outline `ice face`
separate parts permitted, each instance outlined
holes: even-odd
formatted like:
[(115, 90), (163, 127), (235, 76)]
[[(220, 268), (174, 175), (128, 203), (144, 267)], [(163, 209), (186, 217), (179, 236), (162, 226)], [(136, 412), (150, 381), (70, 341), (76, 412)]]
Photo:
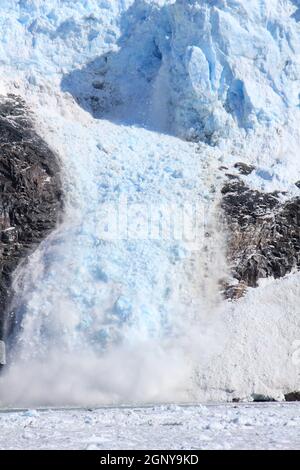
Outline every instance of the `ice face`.
[[(161, 396), (159, 382), (167, 393), (189, 380), (191, 357), (186, 353), (195, 350), (202, 360), (207, 350), (213, 349), (218, 341), (207, 332), (207, 321), (217, 299), (216, 286), (222, 271), (222, 244), (215, 244), (221, 252), (204, 260), (201, 253), (187, 253), (181, 240), (126, 239), (106, 240), (99, 236), (99, 220), (111, 223), (113, 206), (123, 197), (136, 206), (130, 220), (138, 221), (139, 204), (174, 204), (181, 208), (185, 201), (213, 202), (219, 164), (240, 161), (256, 163), (258, 170), (247, 179), (249, 185), (261, 189), (290, 189), (299, 177), (299, 39), (298, 2), (276, 0), (154, 1), (138, 0), (16, 1), (0, 2), (0, 34), (1, 88), (24, 95), (36, 114), (39, 130), (45, 139), (60, 155), (65, 183), (66, 206), (64, 222), (33, 256), (27, 269), (17, 272), (15, 282), (18, 294), (14, 305), (23, 319), (23, 332), (20, 340), (22, 360), (48, 359), (48, 371), (61, 377), (51, 385), (54, 398), (65, 400), (70, 390), (59, 390), (66, 372), (74, 371), (76, 387), (82, 382), (89, 388), (95, 370), (99, 371), (97, 386), (101, 389), (111, 379), (103, 393), (106, 398), (115, 393), (118, 399)], [(23, 377), (25, 390), (33, 378), (42, 396), (49, 379), (46, 372), (40, 382), (41, 367), (32, 368), (32, 376)], [(108, 345), (117, 345), (106, 362), (102, 355)], [(207, 276), (208, 263), (214, 266)], [(155, 351), (155, 361), (149, 361)], [(119, 378), (127, 375), (128, 381)]]
[(299, 66), (299, 29), (293, 17), (291, 5), (284, 10), (282, 2), (271, 2), (215, 1), (193, 1), (179, 2), (169, 7), (172, 35), (172, 46), (170, 50), (172, 69), (173, 99), (179, 106), (178, 126), (186, 130), (191, 127), (200, 132), (200, 136), (210, 139), (216, 134), (230, 133), (230, 128), (236, 126), (247, 130), (259, 125), (269, 126), (282, 123), (287, 119), (292, 109), (296, 110), (299, 103), (299, 75), (292, 78), (293, 73)]
[[(78, 96), (103, 85), (103, 75), (106, 74), (106, 84), (114, 96), (115, 105), (123, 103), (123, 113), (120, 108), (114, 114), (119, 118), (127, 114), (129, 120), (153, 124), (152, 92), (158, 78), (164, 75), (163, 93), (167, 100), (169, 115), (169, 130), (176, 134), (187, 135), (214, 143), (222, 136), (230, 136), (234, 128), (250, 130), (259, 126), (281, 126), (299, 112), (299, 23), (297, 19), (299, 5), (297, 1), (223, 1), (170, 1), (158, 2), (142, 0), (114, 1), (96, 1), (59, 2), (54, 0), (50, 2), (26, 1), (1, 2), (1, 38), (0, 55), (2, 63), (21, 74), (32, 84), (63, 77), (63, 88)], [(110, 107), (114, 104), (109, 93), (103, 107)], [(73, 72), (68, 82), (66, 75)], [(104, 100), (105, 94), (98, 90)]]

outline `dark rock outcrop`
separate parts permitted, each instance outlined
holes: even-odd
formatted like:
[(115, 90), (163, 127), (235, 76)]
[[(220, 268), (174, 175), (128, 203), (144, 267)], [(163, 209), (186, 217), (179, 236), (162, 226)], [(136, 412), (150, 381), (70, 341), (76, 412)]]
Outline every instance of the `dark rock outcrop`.
[(256, 168), (252, 165), (249, 165), (242, 162), (237, 162), (234, 166), (234, 168), (238, 170), (242, 175), (248, 175), (252, 173), (255, 169)]
[(293, 392), (292, 392), (285, 394), (285, 400), (289, 402), (300, 401), (300, 391), (295, 391)]
[(254, 393), (252, 396), (253, 402), (261, 403), (266, 402), (275, 402), (276, 400), (274, 398), (267, 395), (260, 394)]
[(232, 276), (239, 282), (234, 286), (226, 286), (224, 295), (228, 298), (239, 298), (245, 291), (247, 286), (256, 287), (259, 279), (268, 277), (281, 278), (293, 270), (300, 268), (300, 198), (296, 197), (285, 201), (280, 193), (264, 193), (249, 189), (243, 181), (239, 179), (227, 181), (222, 191), (222, 207), (225, 217), (229, 235), (227, 253)]
[(0, 340), (3, 340), (13, 327), (13, 318), (8, 320), (6, 312), (12, 294), (11, 289), (12, 274), (22, 259), (38, 245), (56, 226), (62, 206), (62, 194), (58, 162), (55, 155), (35, 132), (30, 115), (24, 103), (19, 97), (12, 95), (5, 97), (0, 97)]

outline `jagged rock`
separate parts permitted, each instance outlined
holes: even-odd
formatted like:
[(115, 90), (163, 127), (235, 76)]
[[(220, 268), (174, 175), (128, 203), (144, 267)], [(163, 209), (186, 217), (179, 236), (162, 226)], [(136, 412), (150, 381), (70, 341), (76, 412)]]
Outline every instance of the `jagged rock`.
[(7, 308), (12, 294), (11, 289), (11, 280), (13, 272), (23, 258), (37, 246), (49, 233), (56, 226), (62, 206), (62, 195), (57, 158), (35, 131), (30, 115), (23, 101), (15, 95), (9, 95), (5, 97), (0, 97), (0, 341), (7, 335), (13, 327), (13, 319), (7, 322)]
[(240, 179), (228, 181), (223, 188), (222, 208), (224, 212), (229, 235), (228, 240), (228, 257), (232, 276), (240, 283), (238, 288), (234, 286), (227, 286), (224, 297), (237, 298), (246, 286), (256, 287), (258, 279), (272, 276), (276, 278), (283, 277), (294, 269), (300, 269), (300, 198), (295, 198), (282, 202), (281, 196), (278, 192), (270, 193), (264, 193), (250, 189)]
[(238, 171), (239, 169), (240, 174), (244, 175), (248, 175), (252, 173), (255, 169), (256, 168), (252, 165), (248, 165), (244, 163), (240, 162), (237, 162), (234, 166)]
[(236, 285), (231, 285), (225, 284), (223, 292), (225, 298), (228, 299), (234, 299), (236, 300), (242, 297), (245, 293), (247, 289), (247, 286), (245, 282), (241, 281)]
[(300, 181), (298, 181), (294, 184), (300, 189)]
[(294, 401), (300, 401), (300, 391), (296, 391), (292, 392), (285, 394), (285, 400), (289, 402)]

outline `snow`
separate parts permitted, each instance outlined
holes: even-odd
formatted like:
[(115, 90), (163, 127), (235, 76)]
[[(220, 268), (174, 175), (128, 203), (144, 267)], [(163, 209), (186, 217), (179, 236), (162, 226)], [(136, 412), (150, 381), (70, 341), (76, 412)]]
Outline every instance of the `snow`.
[[(255, 393), (281, 399), (286, 391), (299, 390), (299, 364), (294, 360), (300, 335), (298, 304), (300, 279), (297, 273), (279, 281), (270, 280), (238, 302), (222, 304), (218, 296), (218, 282), (227, 269), (224, 259), (225, 235), (215, 226), (214, 211), (223, 177), (217, 168), (222, 164), (230, 167), (237, 161), (254, 163), (258, 170), (244, 179), (250, 187), (266, 190), (285, 190), (290, 195), (299, 192), (294, 183), (300, 179), (299, 140), (299, 26), (296, 3), (286, 0), (142, 1), (51, 0), (9, 1), (0, 2), (0, 91), (21, 94), (35, 114), (37, 130), (58, 154), (61, 161), (66, 202), (63, 222), (30, 258), (29, 264), (16, 271), (14, 285), (17, 293), (12, 307), (23, 320), (23, 330), (13, 357), (13, 365), (0, 380), (0, 403), (17, 406), (60, 405), (92, 405), (106, 403), (214, 400), (251, 399)], [(174, 206), (180, 213), (187, 203), (200, 207), (201, 224), (197, 228), (196, 244), (182, 236), (143, 237), (144, 222), (153, 207), (161, 211)], [(123, 225), (127, 204), (130, 208), (130, 235), (116, 233), (115, 213)], [(207, 251), (203, 250), (203, 233), (213, 227), (214, 236)]]
[(12, 411), (0, 412), (0, 427), (6, 431), (0, 435), (0, 449), (28, 449), (43, 450), (47, 449), (118, 450), (209, 450), (251, 449), (294, 450), (299, 449), (300, 431), (299, 404), (269, 404), (209, 405), (205, 406), (195, 405), (190, 406), (166, 405), (143, 407), (133, 407), (90, 409), (76, 409)]
[(250, 289), (243, 299), (228, 306), (226, 313), (227, 317), (224, 321), (224, 335), (226, 342), (220, 355), (212, 357), (210, 364), (200, 369), (199, 378), (200, 399), (208, 401), (217, 399), (228, 400), (234, 398), (253, 399), (256, 394), (282, 401), (287, 390), (298, 390), (300, 385), (299, 350), (299, 312), (297, 303), (300, 293), (300, 276), (298, 272), (280, 280), (267, 279), (260, 282), (260, 287), (256, 289)]

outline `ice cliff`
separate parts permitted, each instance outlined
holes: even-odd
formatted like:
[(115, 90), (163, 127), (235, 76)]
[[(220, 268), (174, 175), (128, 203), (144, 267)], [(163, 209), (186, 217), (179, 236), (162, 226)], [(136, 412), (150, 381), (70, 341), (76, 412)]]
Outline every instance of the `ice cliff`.
[[(18, 338), (16, 361), (2, 385), (4, 400), (22, 401), (29, 384), (34, 384), (27, 399), (35, 402), (70, 403), (118, 401), (248, 397), (255, 392), (277, 396), (298, 386), (290, 348), (299, 333), (295, 300), (299, 290), (292, 274), (284, 283), (277, 281), (267, 287), (266, 304), (270, 342), (264, 343), (265, 324), (260, 311), (264, 295), (260, 288), (242, 300), (243, 321), (239, 320), (240, 304), (218, 303), (219, 280), (225, 274), (223, 236), (217, 225), (207, 217), (205, 250), (187, 250), (182, 240), (121, 238), (109, 240), (99, 236), (99, 219), (111, 224), (114, 204), (125, 200), (134, 206), (130, 218), (136, 223), (146, 214), (139, 204), (166, 204), (182, 208), (187, 200), (215, 208), (224, 180), (224, 168), (235, 179), (234, 166), (238, 161), (253, 165), (253, 171), (238, 177), (250, 191), (279, 191), (282, 199), (299, 194), (300, 166), (299, 152), (300, 82), (300, 3), (288, 0), (48, 0), (0, 0), (0, 92), (20, 94), (35, 113), (37, 131), (60, 157), (65, 197), (65, 220), (33, 255), (26, 266), (18, 269), (14, 279), (15, 298), (11, 308), (22, 318), (22, 333)], [(282, 299), (286, 298), (289, 316), (282, 321), (284, 302), (277, 306), (275, 293), (279, 284)], [(268, 358), (279, 342), (276, 364), (270, 368)], [(280, 336), (283, 321), (288, 322), (287, 337)], [(18, 379), (25, 368), (24, 387), (18, 386)], [(217, 355), (217, 378), (210, 355)], [(272, 324), (272, 309), (278, 319)], [(219, 351), (224, 345), (225, 359)], [(234, 377), (237, 360), (239, 373)]]
[(131, 2), (131, 6), (121, 16), (120, 35), (116, 41), (116, 48), (88, 63), (84, 68), (64, 77), (63, 89), (68, 90), (94, 111), (97, 116), (113, 116), (130, 122), (146, 124), (188, 139), (200, 139), (211, 144), (228, 148), (228, 139), (231, 143), (233, 153), (242, 152), (247, 159), (264, 167), (272, 167), (269, 180), (288, 179), (286, 166), (290, 164), (297, 167), (299, 104), (299, 24), (297, 18), (298, 9), (294, 2), (284, 1), (203, 1), (181, 0), (158, 6), (153, 2)]
[[(131, 123), (143, 124), (190, 139), (200, 139), (212, 145), (220, 145), (231, 154), (241, 153), (248, 159), (268, 169), (274, 186), (291, 184), (288, 165), (299, 171), (297, 152), (299, 141), (299, 3), (291, 0), (216, 0), (148, 1), (144, 0), (102, 1), (30, 1), (2, 0), (1, 5), (1, 32), (0, 59), (4, 76), (1, 80), (16, 81), (21, 80), (31, 89), (39, 90), (48, 86), (53, 90), (54, 86), (70, 92), (99, 117), (111, 117)], [(259, 175), (255, 183), (262, 186), (271, 184)]]

